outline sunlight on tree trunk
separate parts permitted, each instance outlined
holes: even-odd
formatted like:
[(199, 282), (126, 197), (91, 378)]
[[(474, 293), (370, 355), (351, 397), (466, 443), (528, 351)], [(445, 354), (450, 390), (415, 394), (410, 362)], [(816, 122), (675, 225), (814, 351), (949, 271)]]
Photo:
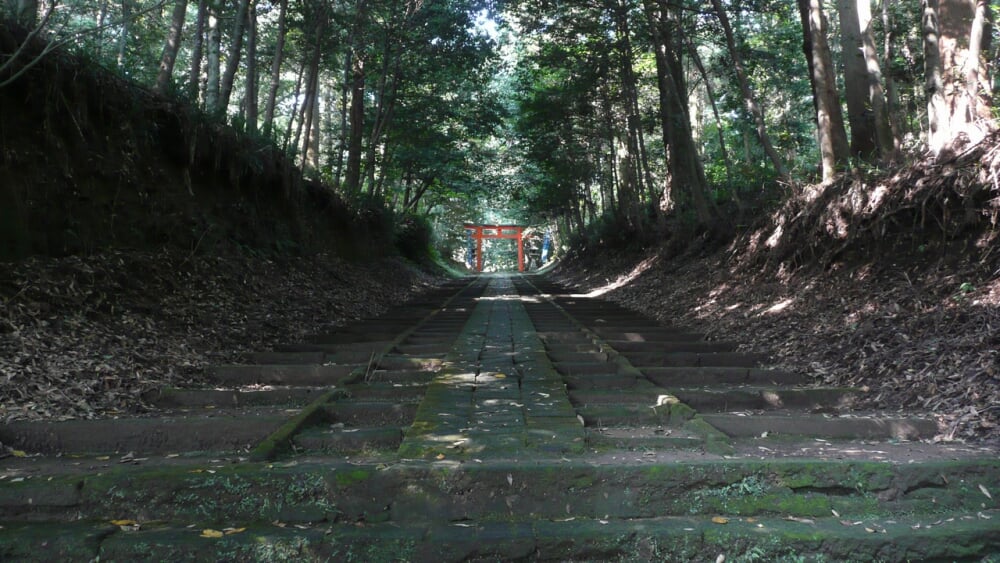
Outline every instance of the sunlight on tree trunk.
[(984, 32), (990, 27), (989, 0), (923, 0), (923, 19), (924, 49), (926, 65), (925, 78), (927, 91), (929, 128), (928, 147), (933, 154), (940, 154), (977, 143), (996, 127), (991, 115), (990, 97), (991, 91), (982, 54), (990, 36)]
[(836, 86), (836, 82), (832, 59), (827, 40), (827, 30), (826, 19), (821, 0), (799, 0), (800, 11), (802, 15), (807, 52), (811, 55), (812, 81), (817, 121), (817, 133), (822, 162), (823, 181), (830, 181), (849, 162), (849, 148)]

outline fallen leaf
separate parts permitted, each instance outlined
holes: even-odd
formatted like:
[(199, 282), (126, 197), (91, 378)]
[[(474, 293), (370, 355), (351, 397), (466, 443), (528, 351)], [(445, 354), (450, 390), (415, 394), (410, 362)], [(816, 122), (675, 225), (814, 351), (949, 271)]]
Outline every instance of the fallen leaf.
[(11, 450), (11, 454), (15, 457), (22, 457), (20, 458), (27, 457), (27, 453), (21, 450)]
[(979, 488), (982, 493), (988, 498), (992, 500), (992, 496), (988, 489), (983, 485), (979, 483)]
[(225, 535), (231, 535), (244, 532), (246, 530), (245, 526), (240, 528), (228, 528), (224, 529)]
[(446, 456), (442, 453), (443, 454), (438, 454), (436, 457), (436, 459), (441, 460), (445, 459)]
[(111, 520), (110, 523), (117, 526), (130, 526), (135, 525), (139, 522), (129, 519), (121, 519), (119, 520)]
[(727, 518), (719, 516), (714, 516), (716, 517), (712, 517), (711, 521), (714, 523), (719, 524), (726, 524), (730, 521)]
[(224, 532), (212, 529), (205, 529), (201, 531), (200, 537), (207, 538), (220, 538), (224, 536)]

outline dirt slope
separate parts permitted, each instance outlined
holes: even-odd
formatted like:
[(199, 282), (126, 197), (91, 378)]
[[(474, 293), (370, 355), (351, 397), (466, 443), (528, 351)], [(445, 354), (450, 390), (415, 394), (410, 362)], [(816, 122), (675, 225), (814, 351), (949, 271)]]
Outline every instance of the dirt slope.
[(923, 160), (879, 176), (847, 175), (833, 184), (807, 187), (723, 248), (698, 241), (678, 251), (677, 241), (644, 253), (604, 252), (596, 258), (570, 260), (558, 274), (586, 291), (603, 291), (610, 298), (678, 324), (692, 325), (710, 333), (712, 338), (737, 340), (750, 349), (772, 352), (778, 365), (810, 372), (819, 383), (866, 387), (868, 407), (932, 411), (940, 417), (941, 438), (1000, 442), (1000, 256), (997, 252), (1000, 208), (1000, 193), (995, 183), (1000, 167), (1000, 138), (996, 137), (946, 161)]

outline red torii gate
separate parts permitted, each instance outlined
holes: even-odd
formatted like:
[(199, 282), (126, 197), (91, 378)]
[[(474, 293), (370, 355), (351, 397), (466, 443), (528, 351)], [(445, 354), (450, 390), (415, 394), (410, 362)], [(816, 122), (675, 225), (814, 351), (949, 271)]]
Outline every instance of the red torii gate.
[(524, 252), (522, 235), (523, 231), (526, 227), (514, 225), (487, 225), (465, 224), (464, 229), (474, 232), (470, 235), (476, 240), (476, 266), (478, 272), (482, 272), (483, 264), (483, 260), (482, 249), (483, 239), (513, 239), (517, 240), (518, 271), (524, 272)]

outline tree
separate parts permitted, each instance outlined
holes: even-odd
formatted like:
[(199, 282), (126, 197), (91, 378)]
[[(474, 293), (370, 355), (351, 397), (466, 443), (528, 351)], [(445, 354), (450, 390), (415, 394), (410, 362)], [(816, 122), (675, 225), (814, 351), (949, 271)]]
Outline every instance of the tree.
[(184, 24), (187, 6), (187, 0), (176, 0), (172, 14), (170, 29), (164, 46), (154, 90), (164, 94), (171, 79), (176, 59), (180, 46), (182, 29)]
[[(841, 31), (841, 58), (844, 70), (845, 97), (850, 127), (850, 152), (852, 156), (871, 161), (877, 154), (874, 113), (870, 109), (871, 96), (870, 91), (871, 85), (862, 30), (870, 25), (870, 0), (838, 0), (837, 4)], [(862, 23), (862, 15), (866, 19)]]
[(737, 48), (733, 32), (727, 15), (719, 0), (712, 0), (713, 7), (723, 29), (728, 49), (733, 62), (733, 66), (747, 110), (753, 118), (758, 139), (779, 176), (787, 179), (788, 173), (780, 157), (774, 147), (767, 132), (763, 112), (749, 84), (741, 57)]
[(827, 41), (827, 23), (821, 0), (798, 0), (803, 25), (804, 41), (804, 50), (809, 61), (816, 113), (816, 127), (822, 161), (822, 173), (824, 181), (830, 180), (849, 162), (849, 149), (837, 90), (832, 58)]
[(988, 50), (991, 2), (987, 0), (923, 0), (923, 29), (929, 128), (928, 147), (935, 154), (941, 154), (967, 143), (976, 143), (996, 127), (990, 112), (991, 90), (983, 53)]

